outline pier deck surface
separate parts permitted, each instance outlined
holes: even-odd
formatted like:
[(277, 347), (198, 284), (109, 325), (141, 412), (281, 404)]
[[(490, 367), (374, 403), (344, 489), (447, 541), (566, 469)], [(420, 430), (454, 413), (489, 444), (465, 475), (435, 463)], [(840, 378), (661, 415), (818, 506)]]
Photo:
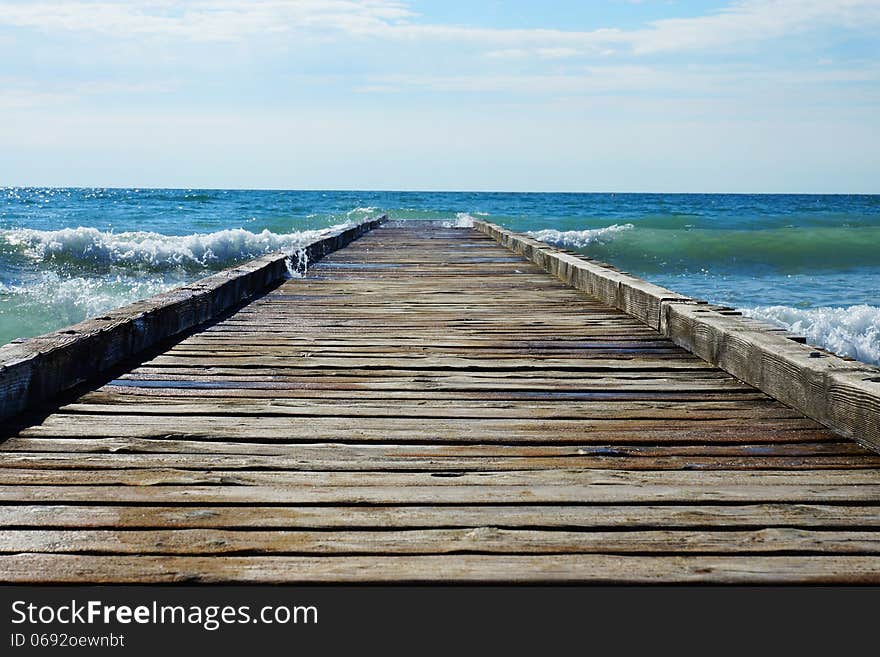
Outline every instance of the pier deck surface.
[(0, 580), (22, 582), (321, 582), (360, 581), (777, 582), (880, 582), (880, 458), (683, 350), (628, 315), (592, 300), (474, 230), (414, 224), (383, 226), (315, 264), (303, 279), (291, 279), (229, 316), (207, 326), (19, 427), (0, 447)]

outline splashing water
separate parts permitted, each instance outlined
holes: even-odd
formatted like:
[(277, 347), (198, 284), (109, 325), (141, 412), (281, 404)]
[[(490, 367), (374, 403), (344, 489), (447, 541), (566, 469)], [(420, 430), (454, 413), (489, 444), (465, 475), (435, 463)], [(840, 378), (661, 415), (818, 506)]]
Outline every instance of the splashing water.
[(582, 248), (595, 243), (601, 243), (609, 241), (617, 234), (635, 228), (632, 224), (619, 225), (615, 224), (604, 228), (566, 231), (561, 231), (554, 229), (547, 229), (536, 231), (529, 231), (527, 234), (535, 239), (557, 246), (565, 247)]
[(256, 233), (241, 229), (230, 229), (204, 234), (193, 234), (181, 236), (165, 235), (153, 232), (129, 232), (113, 233), (89, 227), (66, 228), (53, 231), (18, 229), (0, 231), (0, 249), (19, 253), (34, 261), (90, 271), (107, 270), (115, 266), (157, 271), (179, 269), (197, 270), (218, 269), (271, 252), (291, 250), (334, 228), (342, 228), (344, 223), (327, 229), (277, 234), (266, 230)]
[(880, 307), (861, 304), (844, 308), (834, 308), (826, 307), (801, 309), (785, 306), (761, 306), (741, 309), (744, 315), (771, 322), (795, 333), (805, 336), (810, 344), (825, 348), (832, 352), (871, 364), (880, 365)]

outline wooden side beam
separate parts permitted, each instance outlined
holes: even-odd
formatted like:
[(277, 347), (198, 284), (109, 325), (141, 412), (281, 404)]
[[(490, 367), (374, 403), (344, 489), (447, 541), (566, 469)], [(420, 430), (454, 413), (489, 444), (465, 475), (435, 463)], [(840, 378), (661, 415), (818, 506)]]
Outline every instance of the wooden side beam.
[(678, 345), (844, 436), (880, 453), (880, 369), (863, 363), (843, 359), (800, 343), (782, 334), (769, 331), (752, 321), (714, 309), (706, 304), (658, 286), (607, 265), (569, 254), (544, 243), (484, 221), (476, 220), (474, 227), (574, 287), (613, 307), (624, 311), (655, 329)]
[(307, 264), (318, 260), (378, 226), (385, 220), (385, 216), (332, 232), (302, 246), (292, 254), (278, 253), (269, 254), (194, 282), (114, 310), (63, 329), (36, 337), (14, 341), (0, 348), (0, 419), (7, 419), (85, 381), (156, 344), (212, 319), (261, 292)]

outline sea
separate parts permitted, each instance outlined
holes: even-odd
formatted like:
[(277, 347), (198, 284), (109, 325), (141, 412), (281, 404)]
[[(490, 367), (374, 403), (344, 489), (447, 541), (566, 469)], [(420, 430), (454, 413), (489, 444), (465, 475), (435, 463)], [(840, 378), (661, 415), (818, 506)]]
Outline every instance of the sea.
[(531, 235), (537, 239), (594, 257), (678, 292), (728, 306), (806, 336), (810, 343), (871, 364), (880, 364), (880, 195), (799, 195), (302, 191), (64, 188), (0, 188), (0, 343), (48, 332), (273, 251), (290, 250), (328, 230), (383, 213), (393, 219), (438, 220), (465, 227), (478, 217)]

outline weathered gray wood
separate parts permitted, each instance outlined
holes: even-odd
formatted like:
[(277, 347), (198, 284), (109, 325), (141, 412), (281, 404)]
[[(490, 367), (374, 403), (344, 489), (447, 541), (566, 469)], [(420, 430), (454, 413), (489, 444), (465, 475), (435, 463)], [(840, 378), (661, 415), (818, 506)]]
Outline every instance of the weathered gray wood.
[(461, 472), (451, 476), (439, 476), (432, 472), (303, 471), (191, 470), (174, 468), (152, 469), (37, 469), (0, 467), (0, 485), (40, 485), (55, 484), (59, 486), (104, 485), (144, 486), (193, 485), (311, 487), (336, 489), (344, 487), (416, 487), (517, 486), (527, 487), (554, 486), (600, 487), (604, 488), (650, 486), (741, 486), (745, 487), (800, 486), (832, 486), (848, 484), (854, 488), (880, 489), (880, 469), (849, 470), (821, 469), (804, 471), (774, 470), (695, 471), (687, 470), (653, 471), (560, 468), (543, 470), (520, 470), (481, 472)]
[[(56, 485), (0, 485), (0, 502), (49, 503), (89, 503), (98, 500), (111, 500), (117, 503), (146, 504), (335, 504), (339, 505), (360, 504), (480, 504), (488, 501), (498, 504), (546, 504), (737, 503), (788, 502), (793, 503), (855, 503), (880, 504), (880, 484), (853, 485), (846, 483), (814, 484), (692, 484), (544, 485), (499, 485), (483, 484), (391, 486), (340, 486), (336, 487), (292, 485), (232, 485), (234, 478), (226, 485), (218, 481), (207, 485), (194, 483), (200, 478), (179, 476), (180, 485)], [(446, 477), (435, 477), (438, 482)]]
[(806, 554), (880, 554), (880, 531), (836, 529), (832, 531), (786, 528), (714, 531), (698, 530), (619, 530), (610, 532), (531, 529), (510, 529), (485, 526), (465, 529), (372, 530), (325, 531), (303, 530), (240, 531), (225, 529), (84, 530), (32, 529), (0, 530), (0, 553), (18, 553), (27, 552), (156, 555), (296, 554), (300, 555), (403, 554), (452, 554), (464, 552), (490, 554), (560, 554), (695, 553), (736, 554), (747, 544), (751, 553), (796, 552)]
[(229, 399), (221, 403), (207, 399), (188, 402), (162, 400), (137, 403), (137, 397), (130, 401), (123, 398), (108, 404), (72, 403), (59, 408), (60, 412), (94, 415), (112, 414), (157, 415), (176, 415), (286, 417), (387, 417), (460, 418), (551, 419), (572, 420), (605, 418), (654, 419), (678, 419), (765, 418), (776, 419), (801, 417), (799, 413), (780, 405), (768, 405), (716, 402), (652, 402), (638, 401), (626, 403), (597, 401), (588, 403), (575, 401), (565, 404), (532, 403), (528, 404), (501, 404), (434, 401), (431, 406), (400, 401), (394, 407), (355, 400), (330, 404), (327, 400), (304, 403), (294, 400), (255, 401), (248, 403)]
[(434, 583), (440, 580), (447, 582), (560, 582), (645, 584), (649, 583), (826, 584), (843, 583), (880, 584), (880, 556), (671, 556), (579, 555), (467, 555), (308, 557), (263, 556), (259, 557), (211, 556), (207, 557), (26, 554), (0, 556), (0, 570), (7, 582), (180, 583), (204, 582), (272, 583), (361, 582)]
[(407, 458), (416, 457), (461, 459), (471, 457), (487, 458), (509, 456), (542, 457), (602, 456), (615, 457), (725, 457), (752, 458), (756, 464), (764, 457), (803, 457), (848, 456), (867, 463), (874, 463), (878, 457), (850, 441), (783, 442), (755, 443), (742, 442), (698, 443), (694, 442), (680, 443), (670, 441), (659, 444), (645, 444), (618, 442), (613, 444), (531, 445), (514, 445), (503, 443), (449, 444), (439, 443), (405, 444), (371, 443), (367, 441), (348, 443), (233, 442), (229, 441), (181, 440), (163, 437), (155, 438), (51, 438), (13, 437), (1, 445), (6, 464), (11, 465), (20, 453), (57, 453), (61, 459), (76, 460), (78, 454), (164, 454), (175, 455), (198, 454), (226, 454), (257, 455), (306, 459), (319, 457), (337, 459), (340, 464), (352, 459), (361, 460), (365, 455)]
[(78, 456), (69, 452), (41, 453), (10, 453), (0, 460), (0, 468), (59, 469), (152, 469), (249, 470), (253, 469), (274, 470), (386, 472), (400, 470), (447, 472), (535, 470), (575, 468), (583, 469), (640, 470), (748, 470), (769, 469), (782, 470), (859, 469), (880, 468), (880, 456), (753, 456), (640, 456), (614, 455), (613, 447), (608, 449), (611, 455), (597, 455), (573, 454), (560, 456), (482, 455), (476, 456), (435, 454), (412, 446), (402, 446), (397, 450), (378, 449), (358, 450), (352, 445), (342, 445), (330, 451), (326, 446), (297, 451), (298, 445), (285, 445), (283, 455), (233, 455), (211, 452), (202, 454), (172, 453), (133, 454), (122, 453), (102, 454), (89, 453)]
[(804, 504), (779, 504), (737, 505), (574, 505), (532, 506), (528, 505), (332, 506), (162, 506), (47, 504), (0, 505), (0, 527), (40, 528), (211, 528), (368, 529), (373, 528), (498, 527), (553, 528), (630, 528), (663, 527), (667, 528), (800, 527), (825, 529), (838, 528), (880, 528), (880, 506)]
[[(867, 582), (880, 580), (880, 458), (686, 351), (623, 309), (649, 318), (672, 304), (656, 288), (636, 285), (621, 271), (607, 287), (613, 303), (585, 296), (476, 231), (414, 223), (383, 228), (326, 257), (302, 278), (292, 279), (115, 380), (62, 406), (36, 410), (0, 447), (0, 552), (0, 581), (64, 582), (263, 581)], [(601, 263), (591, 263), (582, 286), (600, 284)], [(546, 259), (546, 246), (532, 245)]]
[(21, 437), (90, 437), (177, 438), (215, 440), (233, 439), (242, 440), (315, 442), (409, 442), (539, 444), (695, 442), (746, 442), (759, 443), (833, 440), (832, 436), (823, 428), (806, 419), (784, 418), (761, 422), (741, 418), (701, 419), (697, 421), (650, 419), (627, 420), (609, 419), (553, 420), (444, 419), (427, 422), (416, 418), (311, 418), (304, 422), (293, 418), (259, 418), (239, 417), (235, 422), (217, 424), (196, 416), (141, 416), (107, 415), (102, 422), (95, 422), (94, 416), (74, 414), (53, 414), (39, 424), (21, 430)]

